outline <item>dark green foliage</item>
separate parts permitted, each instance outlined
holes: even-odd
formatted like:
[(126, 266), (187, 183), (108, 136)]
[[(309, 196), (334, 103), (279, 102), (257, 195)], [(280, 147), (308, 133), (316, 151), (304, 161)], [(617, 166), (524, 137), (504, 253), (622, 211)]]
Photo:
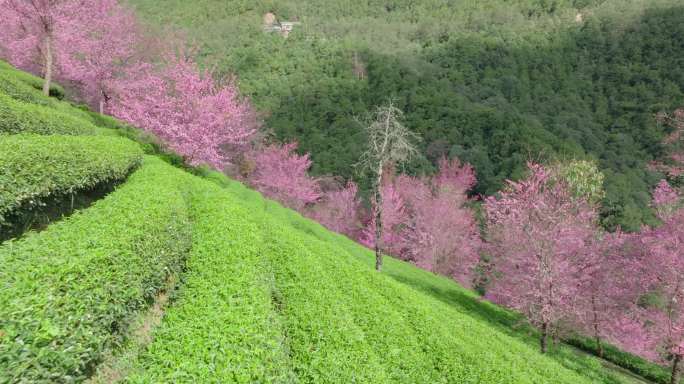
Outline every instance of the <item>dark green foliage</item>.
[[(671, 373), (669, 369), (655, 364), (645, 360), (637, 356), (622, 351), (611, 345), (603, 344), (604, 359), (635, 373), (655, 383), (666, 384), (670, 384)], [(597, 354), (598, 350), (595, 340), (579, 336), (574, 336), (566, 340), (566, 342), (590, 353)]]
[[(654, 223), (648, 204), (648, 193), (657, 177), (644, 170), (647, 162), (661, 155), (662, 127), (657, 126), (653, 113), (670, 110), (684, 103), (684, 76), (678, 68), (684, 67), (684, 9), (678, 0), (490, 0), (456, 3), (438, 0), (412, 1), (316, 1), (294, 0), (168, 1), (163, 8), (154, 0), (133, 0), (144, 15), (161, 24), (175, 23), (188, 30), (200, 46), (199, 55), (206, 65), (217, 68), (221, 74), (237, 73), (241, 88), (267, 116), (266, 123), (281, 140), (299, 140), (301, 152), (312, 152), (314, 174), (334, 174), (357, 178), (353, 168), (366, 142), (354, 118), (393, 97), (405, 112), (408, 126), (423, 135), (422, 155), (399, 169), (411, 173), (433, 172), (435, 160), (445, 154), (460, 157), (476, 166), (479, 182), (474, 193), (491, 194), (502, 187), (503, 179), (520, 177), (528, 160), (540, 161), (575, 158), (597, 159), (606, 175), (605, 227), (635, 230), (643, 223)], [(268, 11), (274, 11), (283, 20), (296, 18), (303, 23), (287, 38), (261, 32), (261, 16)]]
[(79, 382), (86, 378), (107, 349), (119, 341), (131, 316), (148, 305), (170, 274), (179, 271), (189, 246), (190, 232), (188, 213), (181, 188), (188, 180), (188, 176), (152, 158), (148, 158), (140, 170), (131, 176), (126, 184), (88, 209), (50, 226), (46, 231), (30, 234), (21, 240), (5, 242), (0, 248), (0, 382), (45, 383), (64, 383)]
[(16, 100), (0, 92), (0, 134), (32, 133), (46, 135), (56, 134), (69, 135), (88, 135), (103, 134), (105, 130), (99, 129), (90, 121), (75, 117), (70, 113), (66, 113), (50, 107), (37, 104), (31, 104)]
[(4, 224), (5, 216), (19, 208), (29, 210), (33, 207), (41, 204), (41, 200), (53, 196), (68, 195), (91, 188), (104, 182), (124, 179), (142, 160), (142, 152), (138, 144), (126, 139), (106, 136), (78, 137), (74, 136), (0, 135), (0, 226)]

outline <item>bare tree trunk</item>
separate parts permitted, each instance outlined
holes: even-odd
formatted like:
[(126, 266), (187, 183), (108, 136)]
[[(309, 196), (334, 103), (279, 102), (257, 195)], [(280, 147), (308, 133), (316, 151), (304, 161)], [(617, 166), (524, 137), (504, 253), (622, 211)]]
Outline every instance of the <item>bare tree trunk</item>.
[(674, 358), (672, 366), (672, 372), (671, 377), (670, 384), (679, 384), (680, 380), (680, 368), (681, 370), (680, 364), (682, 359), (681, 355), (677, 354)]
[(554, 347), (558, 345), (560, 342), (560, 337), (559, 333), (557, 329), (553, 329), (555, 330), (552, 333), (552, 340)]
[(380, 166), (377, 172), (377, 176), (375, 188), (375, 198), (375, 249), (376, 263), (375, 267), (376, 271), (381, 271), (382, 267), (382, 261), (381, 239), (382, 233), (382, 207), (383, 203), (382, 198), (381, 184), (382, 178), (382, 166)]
[(52, 79), (53, 56), (52, 49), (52, 37), (50, 33), (47, 33), (45, 39), (45, 65), (44, 72), (45, 76), (43, 86), (43, 93), (48, 97), (50, 92), (50, 87)]
[(603, 345), (601, 339), (597, 334), (595, 337), (595, 338), (597, 345), (597, 352), (599, 357), (602, 358), (604, 357), (604, 350)]
[(354, 52), (353, 55), (353, 71), (359, 80), (363, 80), (365, 78), (366, 74), (366, 69), (359, 57), (358, 52)]
[(547, 351), (548, 328), (548, 325), (545, 321), (542, 325), (541, 329), (540, 344), (541, 349), (541, 353), (546, 353)]
[(595, 338), (597, 345), (597, 352), (599, 357), (604, 358), (604, 351), (600, 336), (599, 327), (598, 312), (596, 306), (596, 300), (595, 295), (592, 295), (593, 324), (595, 336)]
[(101, 97), (99, 103), (99, 113), (101, 114), (105, 114), (105, 108), (108, 104), (110, 98), (107, 93), (103, 90), (101, 90)]

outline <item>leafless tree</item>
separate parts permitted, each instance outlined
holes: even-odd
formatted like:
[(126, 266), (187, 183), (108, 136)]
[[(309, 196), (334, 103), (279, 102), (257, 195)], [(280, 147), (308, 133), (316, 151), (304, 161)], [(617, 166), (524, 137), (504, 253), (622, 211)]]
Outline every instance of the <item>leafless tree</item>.
[(420, 140), (419, 136), (405, 127), (402, 123), (404, 113), (393, 104), (390, 100), (387, 105), (380, 106), (368, 115), (363, 123), (367, 136), (368, 147), (362, 156), (358, 165), (365, 171), (370, 172), (374, 179), (372, 185), (375, 228), (374, 238), (375, 242), (376, 270), (380, 271), (382, 267), (382, 246), (381, 242), (382, 228), (382, 195), (381, 190), (384, 167), (406, 161), (418, 152), (414, 143)]

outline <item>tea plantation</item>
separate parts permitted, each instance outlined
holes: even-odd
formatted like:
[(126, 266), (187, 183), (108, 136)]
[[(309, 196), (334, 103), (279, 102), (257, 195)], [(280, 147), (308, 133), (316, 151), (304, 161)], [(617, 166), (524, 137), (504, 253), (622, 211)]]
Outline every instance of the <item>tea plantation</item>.
[[(518, 316), (479, 299), (477, 295), (448, 280), (390, 258), (383, 273), (372, 270), (372, 252), (267, 199), (218, 173), (178, 166), (172, 155), (161, 154), (153, 140), (114, 120), (88, 112), (61, 100), (65, 92), (56, 86), (50, 98), (41, 96), (39, 80), (0, 62), (0, 220), (28, 204), (49, 204), (51, 195), (78, 195), (101, 183), (115, 182), (116, 188), (92, 204), (0, 244), (0, 383), (69, 383), (84, 382), (179, 383), (636, 383), (640, 380), (604, 367), (600, 361), (559, 344), (548, 356), (538, 353), (535, 336), (527, 327), (517, 327)], [(163, 290), (171, 296), (157, 325), (138, 326)], [(140, 342), (139, 332), (147, 333), (149, 342)]]

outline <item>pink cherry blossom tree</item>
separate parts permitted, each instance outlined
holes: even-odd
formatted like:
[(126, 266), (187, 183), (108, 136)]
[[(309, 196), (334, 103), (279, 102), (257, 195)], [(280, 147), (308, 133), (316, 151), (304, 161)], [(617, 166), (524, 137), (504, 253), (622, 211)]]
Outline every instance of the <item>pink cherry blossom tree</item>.
[(311, 165), (308, 154), (300, 155), (295, 152), (297, 146), (296, 142), (282, 145), (278, 144), (268, 145), (251, 151), (246, 154), (247, 159), (253, 162), (255, 168), (245, 176), (248, 183), (267, 197), (280, 202), (290, 208), (301, 211), (308, 205), (313, 203), (320, 198), (320, 191), (316, 180), (308, 176), (307, 172)]
[(2, 31), (0, 35), (0, 46), (2, 46), (2, 54), (18, 67), (44, 76), (43, 93), (49, 95), (50, 86), (52, 82), (56, 56), (64, 45), (62, 40), (66, 34), (63, 28), (71, 23), (72, 17), (78, 10), (78, 3), (73, 0), (5, 0), (0, 3), (0, 8)]
[(81, 94), (90, 104), (96, 106), (103, 113), (116, 88), (118, 82), (126, 77), (127, 66), (139, 58), (137, 54), (143, 38), (143, 34), (132, 11), (122, 6), (115, 0), (80, 0), (81, 6), (70, 22), (63, 27), (62, 48), (59, 52), (59, 60), (61, 64), (61, 77), (77, 84)]
[(320, 201), (307, 212), (307, 216), (317, 221), (329, 229), (347, 236), (354, 239), (357, 236), (360, 225), (358, 217), (361, 209), (361, 203), (357, 196), (358, 188), (356, 184), (350, 181), (346, 186), (340, 189), (329, 191), (322, 194)]
[(448, 160), (443, 158), (439, 164), (439, 172), (433, 177), (420, 180), (425, 188), (413, 188), (417, 192), (405, 196), (412, 208), (412, 217), (407, 245), (408, 258), (414, 261), (417, 266), (453, 278), (468, 287), (471, 283), (473, 270), (479, 261), (481, 242), (478, 226), (473, 213), (465, 205), (468, 200), (466, 192), (474, 186), (476, 181), (473, 169), (469, 164), (462, 165), (458, 159)]
[(603, 357), (603, 344), (606, 339), (617, 344), (624, 338), (634, 337), (634, 333), (637, 328), (634, 321), (627, 321), (634, 315), (639, 297), (640, 287), (640, 281), (634, 277), (640, 275), (638, 248), (635, 248), (634, 236), (618, 231), (614, 233), (598, 233), (583, 259), (579, 276), (577, 276), (580, 292), (575, 303), (575, 307), (571, 314), (577, 330), (587, 335), (592, 335), (596, 343), (599, 356)]
[(241, 98), (234, 83), (230, 82), (220, 85), (215, 82), (209, 72), (201, 72), (193, 60), (184, 55), (170, 57), (161, 67), (142, 62), (130, 67), (125, 82), (119, 82), (114, 92), (116, 97), (112, 98), (110, 109), (114, 116), (153, 133), (163, 140), (173, 150), (185, 157), (190, 165), (207, 164), (217, 169), (223, 169), (227, 164), (228, 156), (223, 149), (226, 145), (246, 145), (257, 131), (254, 125), (253, 111), (249, 103)]
[(156, 134), (173, 150), (184, 156), (190, 165), (207, 164), (220, 170), (227, 164), (226, 147), (247, 144), (256, 132), (254, 114), (248, 102), (239, 96), (237, 88), (232, 82), (217, 83), (208, 71), (201, 71), (187, 54), (175, 55), (166, 54), (166, 61), (153, 64), (137, 58), (136, 51), (141, 34), (133, 14), (113, 0), (4, 0), (0, 4), (3, 17), (3, 32), (0, 39), (4, 54), (8, 55), (13, 63), (25, 69), (39, 70), (45, 75), (44, 92), (48, 95), (55, 59), (59, 62), (59, 76), (77, 85), (85, 98), (103, 112), (108, 102), (110, 112), (117, 117)]
[[(382, 219), (384, 224), (381, 237), (383, 248), (396, 257), (411, 261), (421, 268), (453, 278), (465, 285), (470, 284), (474, 266), (478, 263), (481, 243), (478, 227), (472, 211), (463, 205), (468, 201), (466, 193), (475, 183), (475, 176), (472, 168), (468, 165), (461, 165), (457, 158), (451, 161), (444, 159), (440, 163), (440, 171), (433, 177), (414, 177), (403, 175), (387, 178), (382, 188), (383, 214)], [(372, 220), (362, 234), (361, 242), (372, 248), (374, 236), (374, 224)]]
[(661, 182), (654, 192), (653, 202), (664, 224), (656, 228), (645, 228), (640, 235), (644, 253), (641, 265), (645, 278), (644, 285), (649, 295), (656, 298), (654, 304), (646, 305), (643, 311), (645, 321), (652, 336), (651, 350), (657, 352), (663, 360), (670, 360), (672, 365), (671, 384), (679, 383), (682, 359), (684, 355), (684, 211), (679, 204), (680, 198), (667, 183)]
[(474, 169), (470, 164), (462, 164), (458, 158), (454, 158), (450, 160), (446, 158), (442, 158), (439, 162), (439, 171), (433, 180), (434, 187), (439, 191), (452, 193), (458, 195), (460, 199), (465, 197), (465, 193), (474, 187), (477, 181)]
[(567, 183), (561, 178), (555, 178), (553, 174), (541, 165), (529, 164), (530, 176), (519, 182), (509, 181), (509, 187), (497, 197), (488, 197), (485, 202), (488, 229), (487, 250), (493, 257), (499, 277), (495, 279), (487, 294), (491, 300), (520, 311), (535, 325), (540, 328), (540, 346), (543, 353), (547, 351), (547, 337), (554, 326), (567, 318), (579, 293), (578, 276), (582, 274), (582, 259), (586, 258), (587, 249), (594, 236), (597, 217), (596, 209), (583, 198), (574, 195)]
[(684, 177), (684, 108), (679, 108), (671, 114), (663, 113), (658, 114), (656, 118), (660, 123), (672, 128), (672, 132), (663, 141), (663, 143), (669, 151), (667, 158), (663, 161), (654, 162), (652, 166), (654, 169), (665, 172), (669, 178), (675, 180)]
[(665, 180), (661, 180), (654, 190), (652, 198), (652, 205), (656, 211), (659, 218), (665, 221), (681, 207), (681, 199), (679, 193)]
[(614, 319), (611, 325), (614, 335), (610, 337), (610, 342), (623, 350), (651, 361), (662, 362), (661, 358), (653, 346), (657, 344), (656, 338), (652, 330), (653, 326), (646, 326), (644, 322), (645, 314), (649, 311), (637, 306), (635, 311), (630, 311), (622, 314)]

